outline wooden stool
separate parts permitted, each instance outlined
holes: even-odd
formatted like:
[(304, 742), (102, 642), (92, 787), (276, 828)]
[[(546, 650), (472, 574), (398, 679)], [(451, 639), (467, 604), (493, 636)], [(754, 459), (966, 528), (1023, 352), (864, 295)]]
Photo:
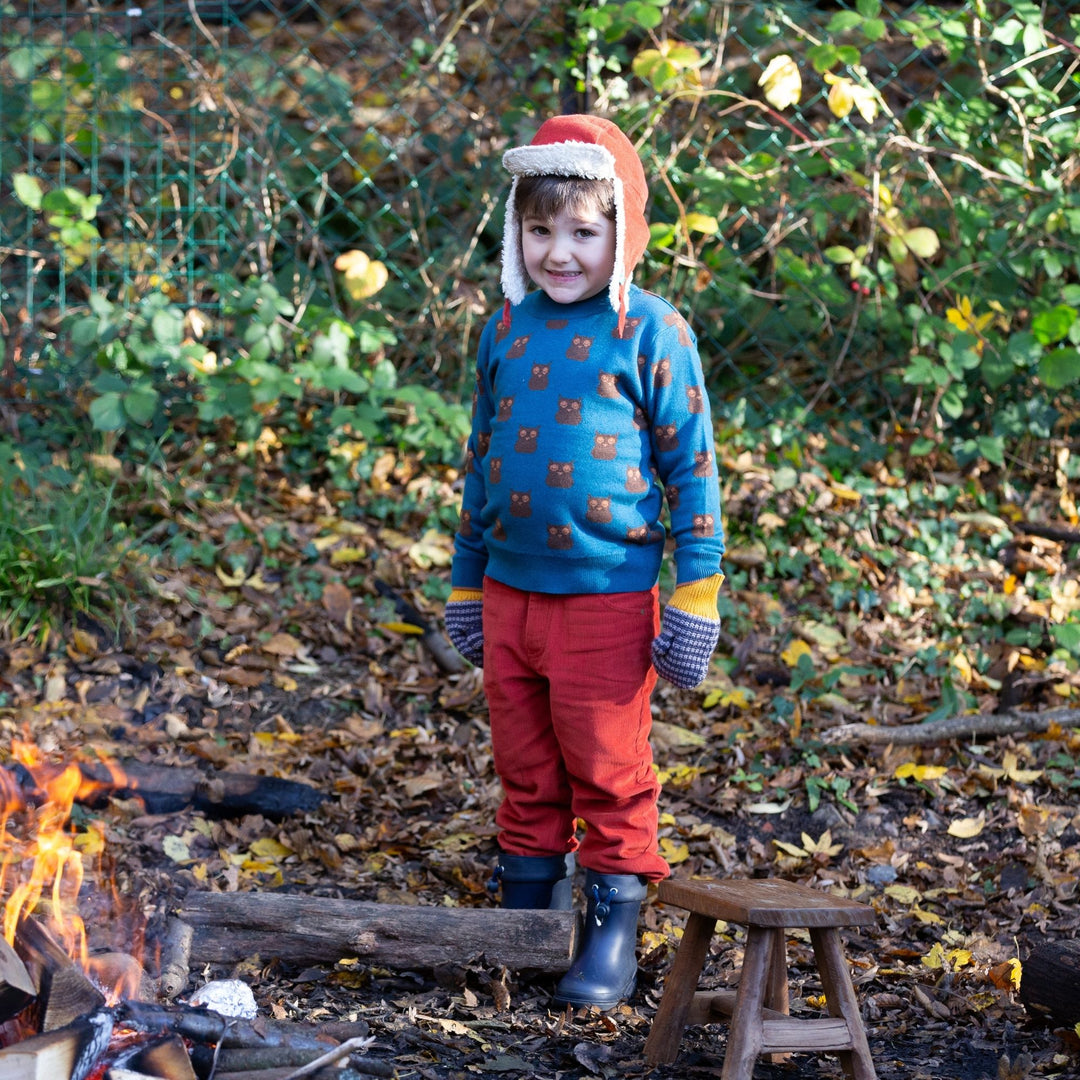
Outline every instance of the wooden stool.
[[(648, 1065), (674, 1062), (685, 1026), (715, 1021), (717, 1013), (730, 1016), (730, 1032), (720, 1080), (751, 1080), (756, 1058), (764, 1054), (782, 1055), (792, 1052), (836, 1052), (849, 1080), (876, 1080), (876, 1074), (837, 927), (874, 924), (876, 917), (871, 907), (780, 879), (721, 880), (699, 879), (680, 881), (668, 879), (659, 884), (658, 900), (691, 911), (644, 1049)], [(789, 1009), (785, 928), (808, 928), (830, 1018), (790, 1018)], [(748, 927), (743, 965), (737, 991), (697, 992), (696, 988), (718, 919)]]

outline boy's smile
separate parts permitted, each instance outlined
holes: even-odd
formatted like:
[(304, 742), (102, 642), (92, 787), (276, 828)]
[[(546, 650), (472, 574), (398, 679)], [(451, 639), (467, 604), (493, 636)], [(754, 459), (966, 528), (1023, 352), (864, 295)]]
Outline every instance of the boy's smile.
[(524, 266), (531, 280), (553, 300), (560, 303), (570, 303), (597, 295), (607, 288), (614, 270), (616, 243), (616, 224), (601, 213), (572, 213), (565, 210), (550, 218), (527, 217), (522, 220), (521, 237)]

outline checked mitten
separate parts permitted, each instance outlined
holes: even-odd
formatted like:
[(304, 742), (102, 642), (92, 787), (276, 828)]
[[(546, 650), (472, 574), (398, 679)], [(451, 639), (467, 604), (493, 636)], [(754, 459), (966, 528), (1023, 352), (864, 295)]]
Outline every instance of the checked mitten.
[(482, 591), (473, 589), (453, 589), (445, 605), (444, 620), (448, 636), (459, 653), (468, 661), (478, 667), (483, 666), (483, 646)]
[(652, 644), (653, 665), (660, 676), (680, 688), (690, 689), (699, 685), (707, 675), (710, 661), (719, 637), (720, 623), (717, 612), (716, 597), (723, 575), (718, 574), (705, 579), (678, 586), (663, 612), (661, 631)]

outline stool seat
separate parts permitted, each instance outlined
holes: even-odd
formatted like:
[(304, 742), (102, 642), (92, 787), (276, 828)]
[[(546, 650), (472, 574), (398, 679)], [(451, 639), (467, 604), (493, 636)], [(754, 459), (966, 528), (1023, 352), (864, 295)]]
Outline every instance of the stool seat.
[[(849, 1080), (877, 1080), (839, 934), (839, 927), (870, 925), (877, 920), (872, 907), (782, 879), (697, 879), (662, 881), (657, 899), (691, 912), (644, 1049), (649, 1066), (675, 1061), (684, 1029), (688, 1024), (710, 1022), (720, 1015), (730, 1017), (730, 1032), (720, 1080), (751, 1080), (755, 1060), (764, 1053), (781, 1060), (793, 1052), (836, 1052)], [(826, 1018), (791, 1018), (789, 1011), (785, 928), (808, 928), (830, 1016)], [(747, 926), (747, 938), (738, 991), (696, 992), (717, 920)]]

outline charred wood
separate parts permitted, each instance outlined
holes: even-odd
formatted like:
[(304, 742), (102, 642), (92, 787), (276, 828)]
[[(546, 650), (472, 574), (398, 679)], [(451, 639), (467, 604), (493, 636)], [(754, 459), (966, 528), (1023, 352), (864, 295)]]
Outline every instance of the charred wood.
[(1072, 939), (1038, 944), (1023, 962), (1023, 974), (1019, 991), (1019, 998), (1029, 1012), (1057, 1026), (1070, 1028), (1080, 1022), (1080, 942)]

